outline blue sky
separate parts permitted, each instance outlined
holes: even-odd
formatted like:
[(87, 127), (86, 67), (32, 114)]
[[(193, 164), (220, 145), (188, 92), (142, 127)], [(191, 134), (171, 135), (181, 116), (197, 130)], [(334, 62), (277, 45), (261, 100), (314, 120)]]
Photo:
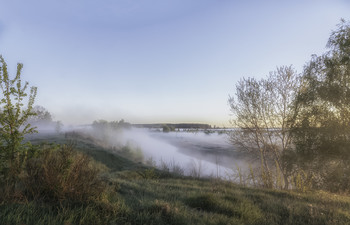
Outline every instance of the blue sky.
[(349, 20), (350, 10), (350, 2), (343, 0), (251, 1), (205, 0), (42, 0), (0, 0), (0, 52), (8, 63), (10, 71), (14, 75), (16, 62), (24, 62), (23, 79), (38, 87), (38, 94), (36, 103), (45, 107), (53, 114), (56, 120), (60, 120), (67, 124), (79, 124), (90, 123), (95, 119), (117, 120), (124, 119), (133, 123), (174, 122), (198, 122), (221, 126), (229, 126), (230, 112), (227, 102), (228, 96), (234, 94), (236, 82), (242, 77), (264, 77), (277, 66), (292, 65), (300, 72), (312, 54), (322, 54), (331, 31), (335, 29), (341, 18)]

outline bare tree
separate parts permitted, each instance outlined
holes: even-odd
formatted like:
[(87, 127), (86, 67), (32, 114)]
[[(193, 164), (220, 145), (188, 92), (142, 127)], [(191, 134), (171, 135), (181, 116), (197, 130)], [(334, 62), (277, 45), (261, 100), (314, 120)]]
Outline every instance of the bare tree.
[[(232, 143), (240, 149), (256, 156), (261, 162), (261, 176), (263, 183), (266, 187), (281, 187), (288, 188), (289, 184), (288, 178), (289, 172), (286, 165), (283, 161), (283, 156), (292, 146), (290, 130), (294, 113), (292, 105), (300, 85), (300, 81), (299, 76), (291, 66), (281, 66), (275, 71), (270, 73), (267, 79), (256, 80), (255, 78), (241, 79), (236, 86), (236, 92), (235, 96), (229, 98), (229, 103), (233, 118), (230, 122), (236, 128), (231, 134), (230, 138)], [(273, 177), (273, 171), (276, 171)]]

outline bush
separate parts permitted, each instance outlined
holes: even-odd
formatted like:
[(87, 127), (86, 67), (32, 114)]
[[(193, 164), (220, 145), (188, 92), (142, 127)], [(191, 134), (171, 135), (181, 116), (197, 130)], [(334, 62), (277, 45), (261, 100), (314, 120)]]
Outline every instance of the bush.
[(93, 164), (93, 162), (87, 155), (74, 151), (72, 145), (64, 145), (58, 149), (45, 149), (39, 157), (28, 160), (26, 167), (26, 175), (23, 180), (25, 193), (29, 198), (45, 200), (46, 201), (53, 201), (86, 202), (100, 199), (106, 187), (105, 183), (99, 176), (99, 171)]
[(167, 133), (168, 132), (175, 131), (175, 127), (166, 125), (163, 125), (162, 129), (164, 130), (162, 131)]
[(0, 119), (0, 189), (5, 190), (5, 195), (15, 193), (18, 179), (21, 174), (24, 165), (30, 148), (30, 143), (24, 141), (24, 135), (31, 134), (36, 132), (35, 128), (28, 123), (28, 117), (35, 115), (32, 109), (37, 91), (37, 87), (31, 87), (29, 91), (27, 90), (28, 86), (28, 82), (22, 82), (21, 75), (23, 64), (19, 63), (17, 65), (17, 70), (16, 75), (12, 80), (8, 72), (7, 65), (3, 57), (0, 55)]

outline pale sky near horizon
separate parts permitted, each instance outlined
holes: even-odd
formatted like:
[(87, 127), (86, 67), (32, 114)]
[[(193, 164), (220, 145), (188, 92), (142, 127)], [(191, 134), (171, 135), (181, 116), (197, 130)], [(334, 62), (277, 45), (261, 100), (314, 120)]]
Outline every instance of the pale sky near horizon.
[(291, 65), (300, 72), (312, 54), (323, 54), (329, 36), (341, 19), (350, 20), (350, 1), (338, 0), (254, 1), (202, 0), (33, 0), (0, 0), (0, 52), (8, 64), (10, 72), (14, 75), (17, 62), (22, 62), (24, 66), (22, 79), (39, 88), (36, 104), (44, 106), (53, 114), (55, 120), (61, 120), (65, 124), (86, 124), (98, 119), (113, 120), (123, 119), (132, 123), (190, 122), (205, 123), (220, 126), (229, 126), (230, 113), (227, 101), (229, 95), (235, 94), (235, 84), (242, 77), (263, 77), (278, 66)]

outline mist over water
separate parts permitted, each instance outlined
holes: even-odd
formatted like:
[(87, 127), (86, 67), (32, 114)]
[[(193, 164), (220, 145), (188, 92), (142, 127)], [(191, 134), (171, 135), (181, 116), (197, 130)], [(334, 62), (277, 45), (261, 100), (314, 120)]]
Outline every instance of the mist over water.
[(164, 163), (171, 167), (179, 167), (183, 169), (185, 175), (195, 175), (203, 177), (209, 176), (229, 179), (229, 176), (234, 175), (237, 165), (241, 168), (246, 168), (248, 164), (244, 159), (240, 158), (236, 153), (231, 143), (229, 143), (227, 134), (220, 134), (216, 133), (206, 134), (202, 131), (196, 132), (190, 132), (182, 131), (165, 133), (163, 132), (141, 128), (133, 128), (119, 133), (117, 139), (124, 145), (132, 145), (141, 149), (146, 161), (150, 159), (156, 164), (156, 166), (161, 168)]
[[(185, 175), (189, 175), (199, 177), (219, 177), (225, 179), (232, 179), (237, 173), (237, 167), (243, 170), (247, 170), (250, 163), (249, 160), (236, 151), (233, 145), (229, 141), (228, 133), (213, 131), (208, 134), (202, 130), (194, 132), (185, 131), (163, 132), (157, 129), (142, 128), (118, 129), (107, 129), (97, 130), (88, 124), (84, 126), (64, 126), (61, 131), (64, 133), (68, 132), (76, 132), (90, 136), (99, 140), (98, 144), (109, 149), (122, 149), (125, 145), (131, 149), (137, 149), (137, 151), (142, 152), (143, 158), (143, 162), (161, 169), (167, 169), (171, 172), (179, 172), (179, 169)], [(41, 125), (37, 127), (39, 134), (52, 133), (56, 132), (52, 124), (49, 125)]]

